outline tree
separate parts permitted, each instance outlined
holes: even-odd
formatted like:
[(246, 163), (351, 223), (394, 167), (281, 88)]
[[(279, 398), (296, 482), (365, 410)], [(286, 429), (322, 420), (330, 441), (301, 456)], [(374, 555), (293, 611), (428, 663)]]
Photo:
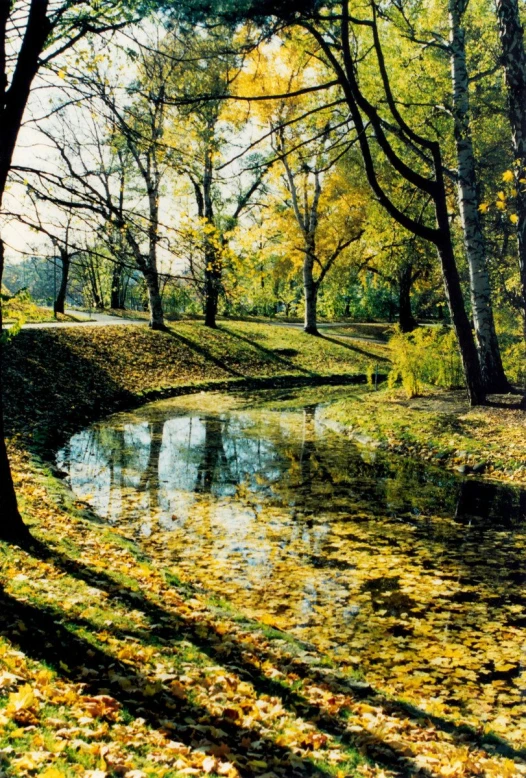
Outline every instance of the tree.
[[(332, 2), (322, 5), (316, 0), (304, 4), (288, 3), (272, 0), (263, 3), (247, 1), (238, 11), (235, 4), (196, 1), (188, 6), (176, 6), (176, 11), (185, 14), (219, 14), (232, 20), (251, 19), (269, 30), (274, 18), (277, 27), (303, 30), (315, 47), (315, 56), (323, 62), (327, 70), (336, 80), (344, 96), (357, 136), (367, 179), (375, 196), (390, 215), (411, 233), (435, 246), (441, 266), (446, 296), (461, 355), (466, 386), (471, 405), (485, 402), (484, 381), (470, 322), (466, 311), (452, 239), (441, 148), (438, 139), (423, 134), (409, 125), (402, 114), (393, 91), (382, 41), (382, 27), (377, 5), (371, 1), (368, 13), (358, 17), (350, 14), (348, 2)], [(422, 218), (416, 220), (405, 214), (379, 177), (378, 153), (422, 202)], [(373, 83), (369, 89), (365, 78), (359, 78), (367, 65)], [(334, 87), (334, 80), (317, 86), (320, 90)], [(434, 225), (428, 222), (428, 211), (433, 215)]]
[[(301, 270), (304, 295), (304, 331), (317, 336), (317, 301), (320, 288), (334, 265), (348, 255), (348, 248), (363, 235), (364, 199), (357, 163), (349, 152), (356, 140), (350, 133), (347, 110), (336, 115), (336, 106), (342, 102), (333, 94), (319, 96), (316, 92), (294, 99), (273, 100), (267, 103), (263, 98), (274, 93), (298, 91), (309, 86), (316, 74), (317, 64), (297, 41), (289, 39), (287, 50), (274, 51), (260, 47), (238, 88), (261, 99), (253, 110), (262, 123), (263, 138), (268, 137), (272, 150), (273, 169), (275, 177), (272, 214), (280, 220), (283, 237), (281, 249), (292, 257), (301, 256)], [(286, 226), (292, 219), (293, 228)]]
[[(302, 250), (303, 258), (302, 269), (305, 307), (304, 331), (309, 334), (317, 335), (317, 300), (320, 287), (329, 271), (350, 245), (361, 238), (363, 231), (360, 226), (363, 215), (360, 211), (360, 203), (345, 202), (348, 188), (347, 182), (343, 183), (334, 168), (341, 153), (339, 139), (331, 137), (331, 125), (328, 121), (321, 134), (320, 143), (314, 148), (309, 144), (295, 155), (290, 153), (284, 129), (280, 126), (274, 133), (276, 149), (285, 171), (285, 180), (291, 208), (302, 236)], [(338, 219), (337, 204), (345, 213), (345, 217)], [(338, 150), (331, 155), (331, 147)]]
[[(469, 0), (448, 0), (448, 15), (449, 41), (442, 32), (441, 15), (435, 23), (428, 10), (425, 16), (419, 8), (412, 16), (402, 4), (395, 3), (398, 13), (395, 18), (396, 24), (401, 27), (403, 34), (420, 47), (437, 54), (438, 58), (432, 57), (428, 63), (440, 66), (445, 59), (449, 60), (450, 70), (450, 89), (444, 86), (445, 98), (442, 103), (442, 111), (452, 118), (456, 171), (445, 171), (456, 182), (458, 209), (460, 214), (464, 246), (469, 270), (471, 305), (478, 353), (486, 391), (507, 391), (509, 387), (503, 368), (494, 320), (486, 243), (481, 220), (478, 174), (472, 135), (470, 90), (471, 80), (468, 65), (467, 41), (470, 31), (466, 21)], [(495, 68), (490, 67), (485, 71), (473, 73), (476, 79), (490, 75)], [(435, 100), (438, 109), (439, 95), (430, 95), (430, 107)], [(421, 93), (415, 101), (424, 99)]]
[(496, 0), (496, 7), (502, 51), (502, 62), (504, 70), (508, 97), (508, 115), (512, 133), (513, 156), (516, 164), (514, 169), (516, 194), (516, 226), (517, 230), (520, 290), (524, 315), (524, 335), (526, 339), (526, 52), (524, 44), (524, 33), (517, 0)]
[[(201, 256), (201, 263), (192, 256), (191, 271), (197, 288), (202, 290), (206, 326), (215, 328), (220, 294), (224, 291), (225, 261), (227, 257), (229, 237), (261, 188), (268, 165), (258, 156), (251, 154), (247, 170), (225, 171), (224, 156), (234, 133), (243, 133), (246, 125), (246, 117), (228, 111), (225, 98), (231, 95), (242, 64), (242, 47), (239, 41), (234, 47), (231, 30), (220, 28), (213, 31), (199, 30), (185, 35), (182, 45), (174, 34), (166, 43), (163, 53), (176, 63), (167, 86), (167, 102), (173, 106), (169, 136), (171, 143), (170, 159), (173, 167), (189, 179), (194, 197), (196, 219), (188, 218), (193, 226), (187, 238)], [(200, 100), (194, 96), (206, 93), (206, 99)]]
[[(0, 209), (2, 204), (20, 130), (35, 78), (41, 69), (50, 68), (56, 59), (88, 34), (99, 34), (118, 28), (131, 18), (133, 3), (124, 4), (119, 0), (108, 0), (104, 3), (75, 0), (53, 3), (48, 0), (31, 0), (27, 3), (20, 0), (0, 0)], [(0, 499), (2, 506), (1, 538), (14, 541), (27, 539), (29, 533), (22, 520), (17, 505), (4, 436), (3, 403), (0, 385)], [(0, 288), (4, 263), (4, 245), (0, 237)], [(2, 372), (3, 342), (0, 353), (0, 377)]]

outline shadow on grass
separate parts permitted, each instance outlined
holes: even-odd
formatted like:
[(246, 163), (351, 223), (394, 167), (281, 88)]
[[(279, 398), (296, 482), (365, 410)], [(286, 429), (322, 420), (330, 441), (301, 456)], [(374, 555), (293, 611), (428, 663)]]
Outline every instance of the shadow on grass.
[(179, 341), (192, 350), (199, 354), (218, 367), (233, 376), (240, 377), (244, 377), (244, 374), (230, 367), (222, 360), (216, 357), (207, 349), (188, 338), (187, 338), (172, 328), (167, 328), (166, 333), (171, 337)]
[(335, 337), (330, 337), (321, 332), (317, 335), (322, 339), (330, 342), (352, 351), (356, 353), (379, 362), (390, 363), (389, 358), (376, 354), (376, 353), (367, 351), (355, 345), (352, 345), (342, 340)]
[[(315, 724), (321, 731), (338, 738), (344, 743), (352, 747), (356, 745), (355, 737), (347, 728), (347, 721), (338, 715), (330, 714), (281, 682), (267, 677), (260, 668), (267, 659), (285, 673), (290, 672), (321, 685), (336, 694), (343, 689), (355, 696), (368, 697), (373, 704), (383, 708), (385, 712), (416, 721), (421, 724), (431, 721), (437, 729), (449, 733), (461, 746), (468, 742), (482, 748), (490, 744), (495, 751), (509, 758), (526, 757), (526, 750), (517, 750), (500, 737), (484, 735), (468, 725), (458, 725), (443, 717), (431, 715), (413, 705), (401, 701), (389, 699), (367, 685), (354, 684), (338, 676), (335, 671), (313, 667), (280, 649), (258, 647), (257, 655), (252, 646), (240, 640), (234, 641), (231, 634), (228, 640), (210, 624), (207, 636), (202, 635), (203, 624), (170, 612), (144, 595), (114, 580), (105, 572), (93, 569), (37, 541), (31, 550), (34, 556), (50, 560), (68, 574), (106, 592), (110, 599), (142, 611), (152, 625), (147, 634), (138, 632), (137, 637), (145, 642), (161, 641), (172, 644), (178, 640), (189, 640), (212, 659), (251, 684), (258, 694), (268, 694), (278, 697), (284, 706), (295, 714)], [(405, 752), (367, 732), (367, 753), (370, 758), (388, 769), (401, 770), (400, 775), (407, 775), (414, 765)], [(230, 728), (230, 746), (235, 753), (236, 738), (245, 736), (228, 721)], [(281, 759), (286, 758), (286, 751), (269, 741), (267, 755), (275, 753)], [(314, 771), (305, 773), (320, 776), (325, 774), (316, 767)], [(107, 687), (108, 679), (103, 677), (100, 681), (101, 688)], [(63, 614), (52, 615), (48, 610), (46, 619), (55, 619)], [(433, 772), (420, 771), (420, 775), (432, 778)], [(24, 632), (18, 639), (25, 640)], [(363, 740), (357, 746), (363, 749)], [(258, 625), (248, 624), (249, 629)], [(49, 656), (41, 656), (49, 662)], [(226, 728), (220, 719), (221, 728)]]
[[(93, 695), (110, 693), (131, 716), (143, 718), (151, 727), (177, 731), (177, 738), (189, 746), (194, 745), (194, 725), (199, 724), (201, 732), (206, 728), (206, 740), (219, 747), (226, 742), (232, 754), (246, 761), (246, 765), (240, 767), (242, 775), (251, 776), (255, 773), (249, 763), (252, 756), (248, 753), (252, 742), (262, 740), (265, 759), (283, 765), (290, 764), (290, 775), (313, 776), (317, 778), (328, 778), (330, 773), (305, 758), (298, 767), (292, 763), (293, 752), (286, 747), (278, 745), (259, 731), (245, 727), (226, 716), (216, 717), (205, 707), (193, 702), (187, 696), (183, 699), (170, 693), (167, 688), (154, 694), (143, 691), (149, 683), (148, 676), (136, 671), (129, 665), (97, 647), (91, 642), (72, 632), (64, 625), (62, 615), (50, 608), (18, 601), (4, 592), (0, 592), (1, 622), (1, 633), (33, 659), (44, 661), (58, 671), (60, 675), (75, 683), (85, 684), (85, 693)], [(31, 626), (24, 632), (19, 631), (20, 622)], [(126, 690), (118, 683), (126, 678)], [(247, 746), (241, 744), (246, 737)], [(200, 732), (199, 740), (205, 739)]]
[(115, 410), (134, 401), (134, 395), (123, 387), (111, 372), (111, 363), (105, 369), (90, 358), (90, 352), (82, 356), (78, 350), (65, 344), (62, 332), (55, 330), (27, 330), (19, 333), (6, 350), (4, 365), (6, 434), (21, 433), (26, 436), (33, 428), (37, 433), (32, 442), (53, 445), (62, 431), (85, 425), (95, 416)]
[(289, 369), (313, 376), (317, 375), (314, 371), (310, 371), (304, 368), (299, 367), (292, 361), (281, 356), (274, 351), (263, 346), (254, 341), (235, 332), (234, 332), (223, 325), (217, 329), (227, 333), (230, 336), (246, 343), (264, 354), (270, 362), (281, 364)]

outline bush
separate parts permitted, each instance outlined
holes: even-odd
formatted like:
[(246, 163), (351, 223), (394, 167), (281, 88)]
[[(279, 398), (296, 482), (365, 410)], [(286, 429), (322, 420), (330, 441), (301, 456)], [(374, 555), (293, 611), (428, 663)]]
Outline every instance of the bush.
[(400, 379), (409, 397), (418, 396), (424, 384), (449, 388), (456, 388), (463, 385), (462, 365), (454, 332), (446, 327), (422, 327), (407, 335), (397, 331), (390, 341), (393, 366), (388, 379), (391, 387)]
[(41, 310), (33, 300), (28, 290), (24, 288), (12, 295), (4, 286), (2, 292), (2, 297), (3, 315), (5, 319), (13, 321), (20, 325), (28, 321), (41, 321), (49, 317), (48, 312)]
[(520, 387), (526, 387), (526, 342), (521, 338), (517, 338), (515, 342), (511, 342), (502, 349), (502, 357), (504, 369), (507, 377), (510, 382)]

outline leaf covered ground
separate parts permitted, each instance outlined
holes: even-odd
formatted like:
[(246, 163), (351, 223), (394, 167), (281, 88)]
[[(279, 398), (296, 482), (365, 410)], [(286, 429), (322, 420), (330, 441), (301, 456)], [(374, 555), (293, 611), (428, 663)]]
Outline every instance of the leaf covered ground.
[(421, 397), (407, 399), (401, 391), (384, 390), (377, 392), (359, 390), (327, 409), (327, 419), (335, 422), (338, 428), (358, 442), (369, 444), (379, 444), (386, 449), (407, 456), (428, 461), (468, 475), (480, 468), (477, 477), (487, 477), (521, 485), (526, 484), (526, 413), (518, 407), (520, 399), (517, 395), (493, 396), (491, 405), (470, 408), (464, 392), (432, 389)]
[(59, 487), (50, 499), (48, 477), (23, 454), (14, 454), (15, 474), (24, 512), (38, 541), (29, 552), (2, 546), (0, 630), (0, 758), (6, 776), (83, 776), (87, 778), (204, 775), (287, 777), (298, 776), (516, 776), (526, 772), (518, 750), (480, 732), (450, 724), (385, 697), (336, 668), (310, 646), (222, 610), (129, 543), (105, 528), (84, 522), (71, 507), (61, 507), (63, 496)]
[(196, 323), (183, 323), (166, 334), (124, 327), (23, 332), (9, 346), (6, 371), (7, 411), (15, 478), (22, 510), (38, 541), (29, 552), (1, 546), (0, 669), (0, 755), (5, 775), (87, 778), (208, 775), (284, 777), (303, 776), (511, 776), (524, 774), (524, 753), (518, 746), (473, 727), (458, 726), (442, 715), (432, 716), (358, 683), (353, 670), (342, 675), (321, 652), (267, 625), (259, 625), (220, 609), (153, 554), (86, 520), (61, 484), (35, 464), (34, 454), (54, 431), (59, 436), (115, 408), (135, 405), (164, 388), (194, 388), (261, 377), (293, 376), (304, 379), (361, 372), (382, 360), (371, 345), (337, 344), (280, 328), (236, 322), (209, 333)]

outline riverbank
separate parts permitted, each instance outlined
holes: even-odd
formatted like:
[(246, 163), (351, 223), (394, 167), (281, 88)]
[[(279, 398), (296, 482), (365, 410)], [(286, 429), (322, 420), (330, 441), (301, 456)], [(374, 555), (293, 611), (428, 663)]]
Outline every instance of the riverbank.
[(526, 486), (526, 412), (519, 407), (521, 397), (514, 395), (496, 395), (491, 397), (489, 406), (471, 408), (463, 391), (450, 391), (430, 390), (422, 396), (408, 399), (402, 390), (392, 390), (385, 388), (377, 392), (358, 390), (350, 392), (348, 397), (331, 405), (325, 415), (327, 422), (358, 444), (381, 448), (400, 455), (426, 461), (464, 475), (509, 482), (518, 486)]
[(176, 568), (164, 565), (104, 525), (74, 497), (37, 452), (46, 452), (56, 439), (106, 413), (170, 394), (221, 386), (235, 387), (249, 381), (312, 382), (354, 380), (379, 362), (380, 354), (266, 325), (235, 324), (211, 333), (198, 324), (185, 324), (166, 334), (126, 328), (21, 332), (9, 347), (7, 358), (7, 411), (14, 476), (21, 509), (36, 539), (33, 550), (23, 551), (1, 544), (0, 637), (0, 758), (5, 776), (167, 778), (194, 775), (259, 776), (263, 778), (432, 775), (505, 777), (526, 774), (521, 746), (440, 715), (432, 715), (384, 695), (357, 680), (356, 669), (341, 672), (328, 657), (270, 624), (257, 624), (209, 598)]
[(240, 322), (225, 324), (213, 331), (196, 322), (181, 322), (164, 332), (153, 332), (146, 328), (120, 326), (89, 329), (77, 328), (23, 331), (12, 340), (6, 352), (5, 378), (6, 394), (6, 423), (8, 435), (21, 435), (32, 445), (53, 444), (60, 435), (113, 411), (179, 393), (231, 386), (264, 385), (267, 380), (305, 382), (354, 381), (365, 380), (365, 374), (377, 369), (384, 372), (388, 363), (384, 348), (375, 344), (356, 345), (323, 337), (313, 338), (301, 332), (278, 327)]

